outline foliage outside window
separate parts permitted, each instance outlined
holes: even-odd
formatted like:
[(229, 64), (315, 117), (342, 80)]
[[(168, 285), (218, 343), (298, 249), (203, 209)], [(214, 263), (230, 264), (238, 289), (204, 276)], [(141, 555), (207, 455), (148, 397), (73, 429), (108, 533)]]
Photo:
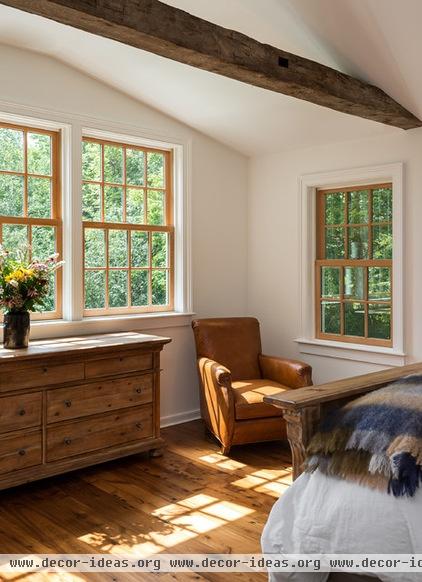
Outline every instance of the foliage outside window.
[(84, 315), (90, 315), (165, 311), (173, 309), (173, 248), (174, 228), (172, 215), (171, 168), (171, 152), (88, 138), (84, 138), (82, 152), (84, 256)]
[[(59, 132), (47, 131), (35, 128), (1, 124), (0, 129), (0, 243), (13, 254), (28, 246), (29, 250), (28, 261), (37, 259), (42, 261), (52, 254), (62, 252), (62, 225), (60, 205), (60, 193)], [(39, 305), (33, 319), (49, 319), (61, 317), (61, 271), (51, 274), (50, 289), (43, 306)]]
[(318, 190), (317, 195), (317, 239), (316, 288), (317, 338), (384, 346), (392, 346), (392, 194), (392, 184), (379, 184), (331, 190)]

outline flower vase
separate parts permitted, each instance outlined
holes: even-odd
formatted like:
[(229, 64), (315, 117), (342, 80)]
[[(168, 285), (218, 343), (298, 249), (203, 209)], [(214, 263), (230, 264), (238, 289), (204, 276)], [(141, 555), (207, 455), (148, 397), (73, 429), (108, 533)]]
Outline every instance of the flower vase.
[(26, 312), (12, 312), (4, 314), (4, 328), (3, 332), (4, 336), (3, 343), (5, 349), (19, 349), (28, 348), (30, 328), (30, 313), (25, 311)]

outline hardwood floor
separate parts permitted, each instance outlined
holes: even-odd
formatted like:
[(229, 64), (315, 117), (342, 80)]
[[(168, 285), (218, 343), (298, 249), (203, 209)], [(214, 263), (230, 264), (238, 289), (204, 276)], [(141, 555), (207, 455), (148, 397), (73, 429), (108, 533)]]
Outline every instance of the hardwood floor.
[[(281, 443), (264, 443), (233, 448), (229, 458), (222, 456), (216, 443), (205, 436), (202, 422), (195, 421), (162, 430), (168, 446), (161, 458), (152, 459), (138, 455), (5, 491), (0, 492), (0, 553), (127, 553), (131, 554), (178, 553), (258, 553), (260, 549), (260, 535), (272, 505), (291, 482), (290, 453)], [(28, 582), (67, 580), (77, 582), (88, 580), (94, 582), (164, 580), (223, 582), (229, 579), (255, 582), (267, 580), (265, 575), (207, 573), (177, 574), (83, 574), (43, 574), (29, 573), (1, 579)]]

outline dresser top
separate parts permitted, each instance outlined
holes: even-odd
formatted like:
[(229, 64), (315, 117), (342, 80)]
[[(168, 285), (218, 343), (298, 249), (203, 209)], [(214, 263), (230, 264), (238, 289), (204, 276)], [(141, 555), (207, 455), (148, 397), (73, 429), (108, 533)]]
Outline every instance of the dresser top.
[(162, 346), (172, 341), (170, 338), (133, 332), (120, 332), (97, 335), (85, 335), (70, 337), (30, 341), (29, 347), (25, 349), (19, 349), (13, 350), (0, 348), (0, 363), (5, 363), (16, 360), (32, 359), (57, 354), (83, 353), (97, 351), (111, 351), (115, 348), (123, 349), (133, 347), (139, 345), (145, 348), (156, 346)]

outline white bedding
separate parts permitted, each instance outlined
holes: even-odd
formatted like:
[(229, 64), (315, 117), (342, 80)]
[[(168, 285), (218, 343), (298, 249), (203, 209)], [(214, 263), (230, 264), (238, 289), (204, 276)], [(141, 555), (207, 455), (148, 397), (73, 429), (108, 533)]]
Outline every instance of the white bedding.
[[(262, 548), (264, 553), (308, 553), (321, 554), (346, 553), (357, 554), (422, 553), (422, 491), (418, 490), (414, 498), (397, 498), (375, 490), (345, 481), (327, 477), (317, 471), (312, 474), (302, 474), (274, 505), (262, 535)], [(328, 573), (273, 573), (270, 577), (270, 582), (326, 582)], [(384, 582), (402, 582), (422, 580), (422, 574), (385, 573), (376, 575)]]

